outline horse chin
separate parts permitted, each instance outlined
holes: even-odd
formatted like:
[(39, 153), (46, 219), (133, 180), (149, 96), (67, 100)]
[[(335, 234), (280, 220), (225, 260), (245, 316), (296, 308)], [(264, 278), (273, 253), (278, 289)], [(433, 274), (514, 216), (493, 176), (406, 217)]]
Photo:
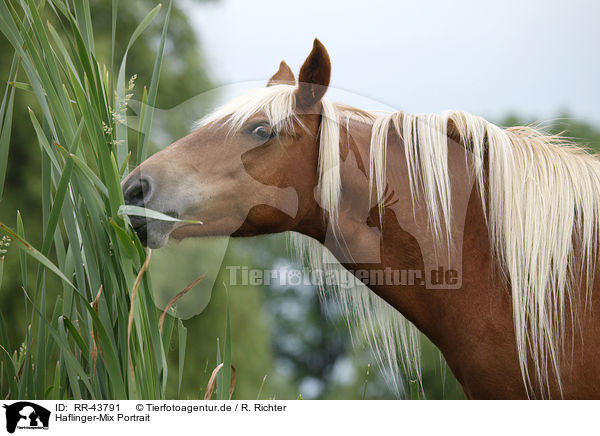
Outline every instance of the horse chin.
[(149, 235), (147, 240), (146, 241), (145, 245), (149, 248), (153, 249), (157, 249), (163, 247), (167, 243), (169, 239), (169, 235), (167, 234), (159, 235), (155, 233), (150, 235)]
[(133, 226), (142, 244), (148, 248), (155, 249), (163, 247), (168, 241), (170, 233), (172, 229), (172, 224), (158, 221), (151, 221), (138, 226)]

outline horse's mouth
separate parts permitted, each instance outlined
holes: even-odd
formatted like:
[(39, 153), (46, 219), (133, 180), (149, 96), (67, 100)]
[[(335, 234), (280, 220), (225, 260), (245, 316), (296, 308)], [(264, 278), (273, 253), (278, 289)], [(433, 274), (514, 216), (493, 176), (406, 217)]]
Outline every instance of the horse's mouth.
[[(173, 226), (172, 222), (163, 221), (137, 216), (130, 216), (130, 221), (133, 229), (136, 233), (142, 245), (152, 248), (158, 248), (164, 245)], [(172, 211), (168, 211), (164, 214), (177, 218), (179, 217), (178, 213)]]

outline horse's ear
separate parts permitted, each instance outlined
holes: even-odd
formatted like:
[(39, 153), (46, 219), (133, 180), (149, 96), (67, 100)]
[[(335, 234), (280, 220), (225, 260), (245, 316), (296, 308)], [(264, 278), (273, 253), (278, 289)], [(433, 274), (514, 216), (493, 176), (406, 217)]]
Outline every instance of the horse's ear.
[(310, 108), (319, 102), (325, 93), (329, 84), (331, 71), (330, 58), (323, 44), (315, 38), (312, 50), (302, 66), (299, 74), (298, 83), (298, 88), (296, 92), (296, 106), (301, 109), (306, 109)]
[(286, 62), (282, 60), (279, 67), (278, 71), (270, 78), (268, 82), (267, 87), (276, 85), (280, 84), (284, 84), (295, 85), (295, 78), (293, 73), (291, 69)]

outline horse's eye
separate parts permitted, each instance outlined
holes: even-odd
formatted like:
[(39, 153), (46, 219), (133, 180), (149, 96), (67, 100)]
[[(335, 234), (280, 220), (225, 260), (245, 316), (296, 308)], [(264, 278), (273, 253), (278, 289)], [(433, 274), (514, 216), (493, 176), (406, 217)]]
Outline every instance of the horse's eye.
[(264, 140), (266, 140), (270, 138), (272, 134), (270, 129), (266, 126), (263, 125), (259, 125), (252, 130), (251, 133), (253, 135), (259, 139)]

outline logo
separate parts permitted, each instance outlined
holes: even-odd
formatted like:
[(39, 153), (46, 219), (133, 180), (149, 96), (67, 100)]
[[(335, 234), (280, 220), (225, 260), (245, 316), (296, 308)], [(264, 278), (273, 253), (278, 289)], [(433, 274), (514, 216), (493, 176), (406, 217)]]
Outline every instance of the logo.
[(6, 428), (9, 433), (14, 433), (16, 429), (48, 429), (50, 416), (51, 412), (43, 407), (31, 402), (22, 401), (8, 405), (4, 405), (6, 416)]

